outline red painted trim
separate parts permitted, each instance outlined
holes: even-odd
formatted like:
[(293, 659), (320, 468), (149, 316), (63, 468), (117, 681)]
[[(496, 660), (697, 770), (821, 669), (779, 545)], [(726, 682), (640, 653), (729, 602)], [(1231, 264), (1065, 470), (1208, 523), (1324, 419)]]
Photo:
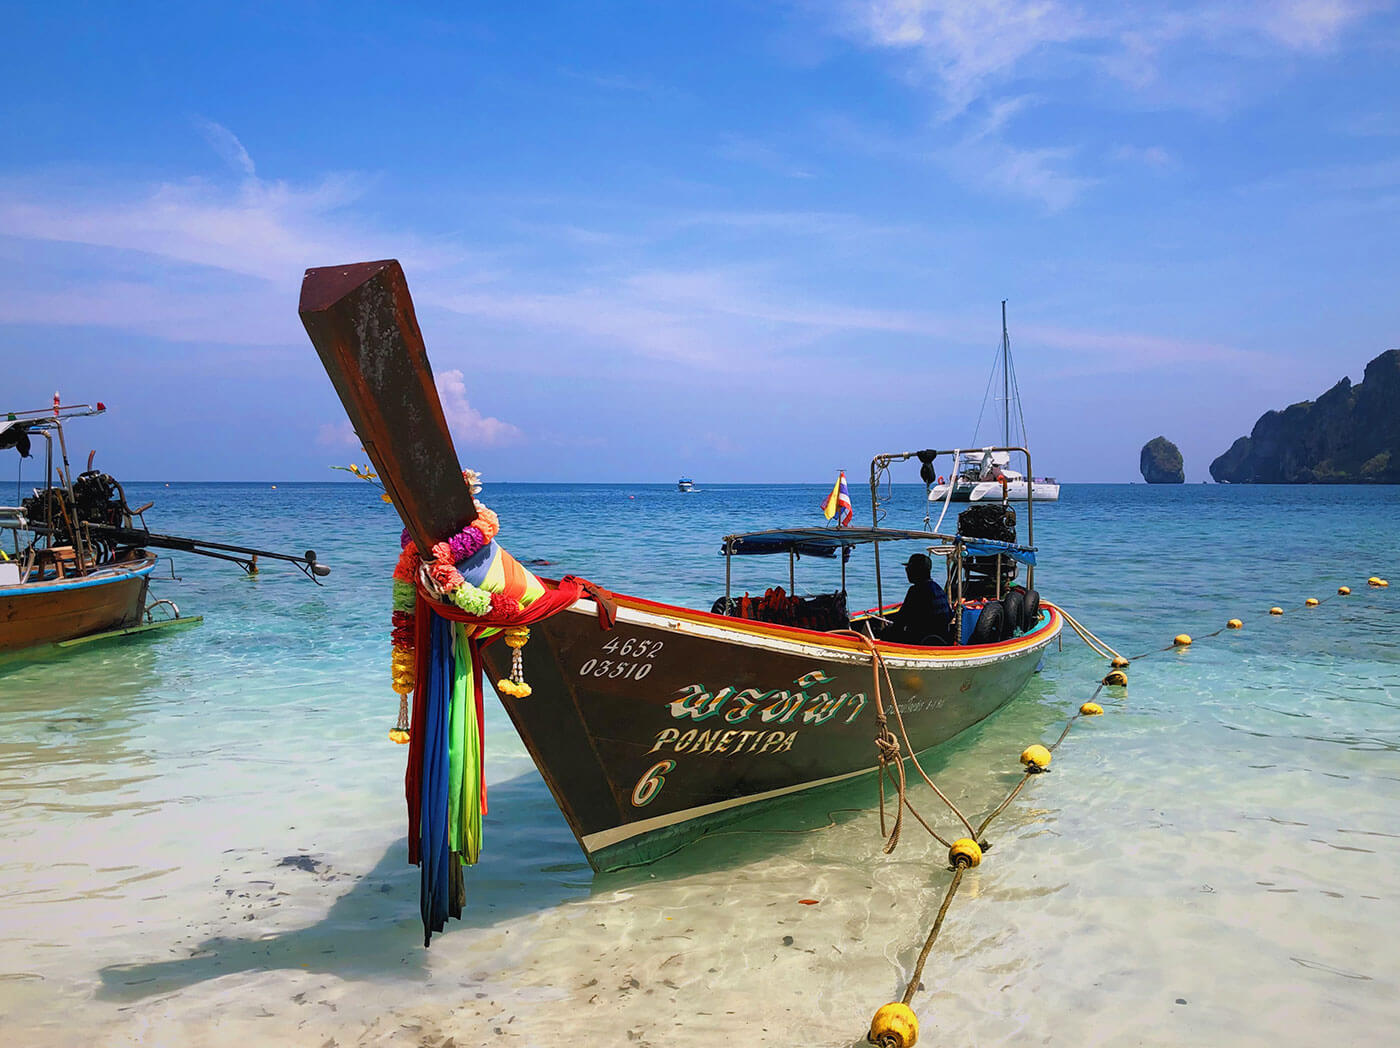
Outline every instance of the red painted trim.
[[(729, 617), (614, 592), (612, 594), (618, 605), (700, 624), (717, 626), (736, 633), (744, 633), (824, 646), (845, 651), (866, 651), (865, 644), (852, 638), (835, 637), (824, 632)], [(1016, 652), (1033, 647), (1063, 626), (1058, 609), (1050, 602), (1042, 600), (1041, 607), (1051, 612), (1046, 624), (1032, 633), (993, 644), (979, 645), (974, 648), (966, 646), (949, 646), (926, 648), (889, 642), (880, 642), (880, 648), (903, 656), (926, 657), (935, 659), (966, 658), (970, 655), (996, 655)], [(557, 587), (557, 581), (541, 578), (541, 582), (551, 588)]]

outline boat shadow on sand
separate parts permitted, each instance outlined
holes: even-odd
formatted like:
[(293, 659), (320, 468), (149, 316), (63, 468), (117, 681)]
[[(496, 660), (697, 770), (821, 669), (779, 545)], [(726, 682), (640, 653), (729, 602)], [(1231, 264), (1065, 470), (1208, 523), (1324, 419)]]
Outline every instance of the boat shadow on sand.
[[(812, 851), (848, 853), (852, 835), (858, 834), (866, 851), (879, 851), (874, 777), (867, 776), (811, 791), (717, 828), (675, 852), (644, 866), (603, 874), (592, 872), (541, 778), (533, 769), (490, 786), (491, 814), (486, 819), (486, 853), (481, 864), (467, 870), (467, 904), (461, 919), (450, 921), (443, 935), (483, 928), (595, 896), (698, 875), (712, 875), (773, 858), (776, 851), (790, 851), (797, 861), (823, 860)], [(299, 970), (351, 979), (366, 977), (420, 980), (429, 968), (418, 911), (419, 870), (406, 864), (406, 838), (400, 838), (312, 924), (280, 932), (246, 936), (216, 934), (184, 949), (188, 955), (175, 959), (112, 965), (100, 970), (99, 1000), (133, 1002), (236, 973)], [(228, 895), (224, 926), (259, 915), (259, 905), (279, 895), (279, 886), (297, 897), (332, 891), (347, 877), (313, 855), (266, 857), (280, 881), (228, 879), (217, 887)], [(936, 776), (963, 746), (977, 747), (985, 722), (951, 745), (936, 748), (920, 757), (927, 771)], [(1039, 703), (1026, 703), (1017, 719), (1044, 717), (1031, 712)], [(823, 840), (823, 830), (839, 835), (840, 841)], [(871, 826), (845, 827), (856, 819)], [(318, 885), (296, 882), (310, 875)]]

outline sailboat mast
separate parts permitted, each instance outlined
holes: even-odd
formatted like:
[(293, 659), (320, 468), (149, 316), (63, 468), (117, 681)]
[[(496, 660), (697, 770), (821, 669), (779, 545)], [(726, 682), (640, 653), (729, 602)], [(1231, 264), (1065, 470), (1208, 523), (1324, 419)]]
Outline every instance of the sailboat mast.
[(1010, 442), (1009, 360), (1009, 337), (1007, 329), (1006, 312), (1006, 300), (1002, 300), (1003, 338), (1002, 354), (1003, 360), (1003, 395), (1004, 433), (1003, 446), (1010, 447)]

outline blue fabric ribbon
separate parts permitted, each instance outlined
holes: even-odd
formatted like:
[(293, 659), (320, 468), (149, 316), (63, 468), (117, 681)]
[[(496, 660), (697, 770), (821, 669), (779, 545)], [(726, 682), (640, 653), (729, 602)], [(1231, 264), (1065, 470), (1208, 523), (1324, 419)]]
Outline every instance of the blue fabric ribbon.
[(425, 712), (426, 716), (423, 761), (420, 839), (420, 908), (427, 947), (433, 934), (444, 929), (449, 912), (452, 890), (452, 863), (456, 861), (451, 851), (448, 806), (450, 769), (448, 721), (454, 675), (453, 652), (453, 623), (434, 614), (430, 629), (431, 642)]

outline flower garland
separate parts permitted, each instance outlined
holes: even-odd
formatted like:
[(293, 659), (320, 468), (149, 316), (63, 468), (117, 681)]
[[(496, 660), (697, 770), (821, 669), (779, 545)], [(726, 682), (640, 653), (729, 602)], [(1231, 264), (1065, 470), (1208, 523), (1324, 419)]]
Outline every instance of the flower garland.
[[(401, 535), (402, 551), (393, 574), (393, 610), (391, 620), (391, 682), (400, 699), (399, 719), (389, 734), (391, 741), (401, 744), (409, 742), (408, 695), (415, 690), (415, 647), (417, 583), (473, 617), (512, 618), (521, 611), (518, 599), (468, 583), (455, 566), (481, 550), (500, 533), (500, 520), (493, 511), (479, 504), (477, 518), (458, 533), (432, 547), (430, 560), (420, 555), (406, 528)], [(506, 631), (506, 643), (513, 649), (511, 677), (497, 682), (497, 690), (520, 699), (531, 694), (530, 686), (524, 682), (520, 650), (530, 635), (525, 627), (513, 627)], [(462, 476), (475, 495), (480, 489), (479, 476), (467, 469)]]

